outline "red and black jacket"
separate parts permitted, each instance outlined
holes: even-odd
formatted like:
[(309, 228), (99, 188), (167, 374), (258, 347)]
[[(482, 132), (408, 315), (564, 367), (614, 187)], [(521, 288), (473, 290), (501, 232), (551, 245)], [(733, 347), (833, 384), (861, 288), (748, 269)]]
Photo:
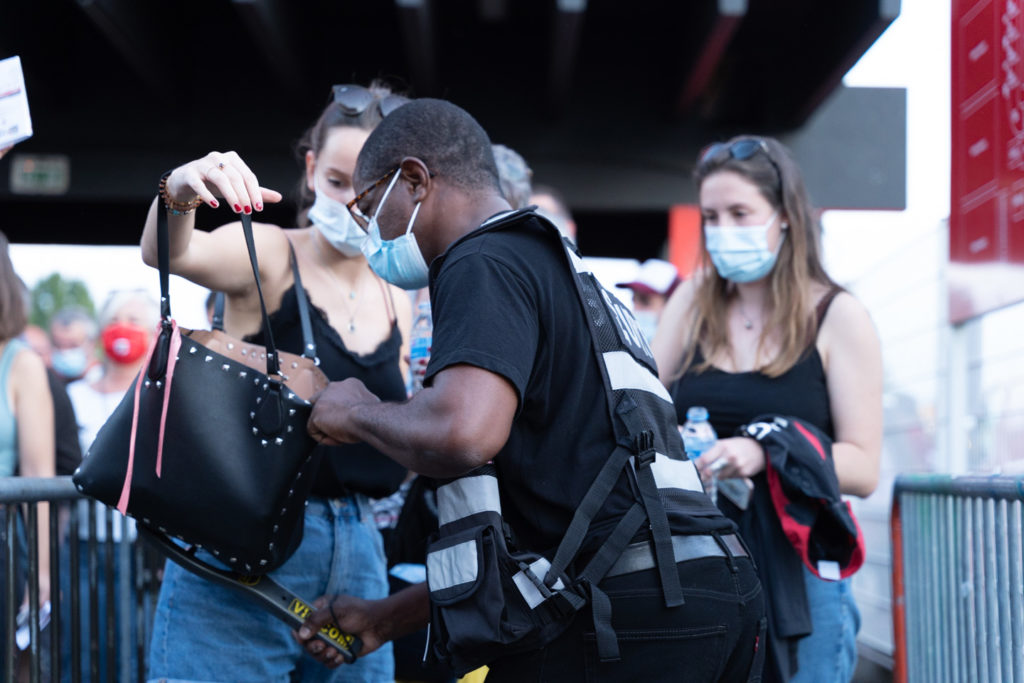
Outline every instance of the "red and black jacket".
[(835, 580), (848, 577), (857, 571), (864, 562), (865, 549), (863, 536), (848, 502), (842, 500), (833, 461), (831, 439), (814, 426), (794, 418), (764, 414), (742, 428), (739, 433), (759, 441), (766, 455), (766, 477), (772, 502), (785, 535), (809, 570), (821, 578)]

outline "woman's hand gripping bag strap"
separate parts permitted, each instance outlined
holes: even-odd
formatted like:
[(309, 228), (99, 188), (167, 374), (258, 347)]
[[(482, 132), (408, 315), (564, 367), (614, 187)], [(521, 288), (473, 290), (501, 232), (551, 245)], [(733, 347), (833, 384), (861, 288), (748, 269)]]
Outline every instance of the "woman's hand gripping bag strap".
[(305, 502), (315, 473), (314, 442), (305, 431), (313, 394), (327, 386), (327, 379), (318, 367), (310, 329), (304, 318), (305, 349), (302, 357), (279, 352), (275, 348), (261, 289), (250, 218), (241, 216), (262, 312), (267, 347), (244, 343), (219, 330), (201, 331), (180, 329), (170, 315), (167, 219), (162, 210), (158, 214), (158, 244), (161, 296), (161, 319), (158, 335), (139, 376), (97, 435), (74, 479), (79, 490), (133, 517), (150, 529), (211, 552), (218, 560), (239, 573), (253, 575), (269, 572), (284, 563), (301, 541)]
[(427, 581), (431, 599), (430, 654), (451, 664), (456, 674), (460, 676), (500, 657), (542, 647), (560, 635), (587, 601), (563, 573), (548, 589), (544, 581), (551, 563), (539, 554), (515, 551), (502, 517), (495, 467), (486, 465), (459, 478), (440, 484), (437, 490), (439, 530), (430, 540), (427, 550)]

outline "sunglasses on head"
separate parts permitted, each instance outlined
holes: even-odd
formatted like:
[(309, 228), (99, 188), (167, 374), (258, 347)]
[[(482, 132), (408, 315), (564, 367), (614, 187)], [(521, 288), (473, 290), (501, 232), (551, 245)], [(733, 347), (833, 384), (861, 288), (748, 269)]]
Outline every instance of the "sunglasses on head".
[(772, 156), (767, 142), (760, 138), (745, 138), (729, 143), (715, 143), (706, 147), (699, 157), (699, 164), (703, 165), (716, 160), (725, 161), (732, 159), (743, 161), (751, 158), (759, 152), (763, 153), (776, 172), (779, 182), (780, 196), (782, 196), (783, 180), (781, 170)]
[(390, 94), (378, 99), (368, 88), (355, 84), (332, 85), (333, 102), (339, 105), (344, 114), (351, 116), (361, 115), (376, 103), (381, 116), (386, 117), (396, 109), (409, 101), (409, 99), (400, 95)]

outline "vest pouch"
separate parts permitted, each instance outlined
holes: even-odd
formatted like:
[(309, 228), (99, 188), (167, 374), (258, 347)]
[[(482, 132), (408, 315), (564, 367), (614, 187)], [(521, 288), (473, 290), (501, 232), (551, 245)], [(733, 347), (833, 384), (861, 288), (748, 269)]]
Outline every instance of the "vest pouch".
[[(575, 611), (555, 608), (555, 601), (564, 602), (542, 584), (549, 563), (544, 557), (530, 553), (511, 553), (506, 546), (503, 535), (493, 524), (484, 523), (466, 529), (433, 537), (427, 552), (427, 581), (431, 599), (433, 652), (439, 659), (450, 662), (456, 674), (460, 676), (500, 657), (542, 647), (560, 634), (572, 620)], [(564, 589), (567, 580), (556, 582), (556, 589)]]

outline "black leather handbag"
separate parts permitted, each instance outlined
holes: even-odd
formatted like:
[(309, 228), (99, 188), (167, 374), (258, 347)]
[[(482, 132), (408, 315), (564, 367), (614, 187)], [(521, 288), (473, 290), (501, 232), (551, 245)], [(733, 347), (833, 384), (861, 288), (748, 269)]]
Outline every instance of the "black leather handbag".
[(152, 532), (177, 538), (197, 548), (204, 548), (233, 570), (246, 575), (261, 575), (280, 566), (298, 546), (302, 536), (305, 504), (319, 460), (313, 457), (315, 443), (305, 430), (313, 396), (329, 382), (318, 366), (305, 296), (292, 255), (304, 340), (302, 357), (276, 350), (261, 287), (250, 216), (240, 216), (260, 302), (266, 347), (243, 342), (219, 330), (190, 330), (178, 327), (170, 315), (168, 231), (166, 213), (158, 210), (158, 253), (161, 296), (161, 320), (157, 338), (137, 379), (102, 428), (73, 478), (78, 489), (136, 519)]

